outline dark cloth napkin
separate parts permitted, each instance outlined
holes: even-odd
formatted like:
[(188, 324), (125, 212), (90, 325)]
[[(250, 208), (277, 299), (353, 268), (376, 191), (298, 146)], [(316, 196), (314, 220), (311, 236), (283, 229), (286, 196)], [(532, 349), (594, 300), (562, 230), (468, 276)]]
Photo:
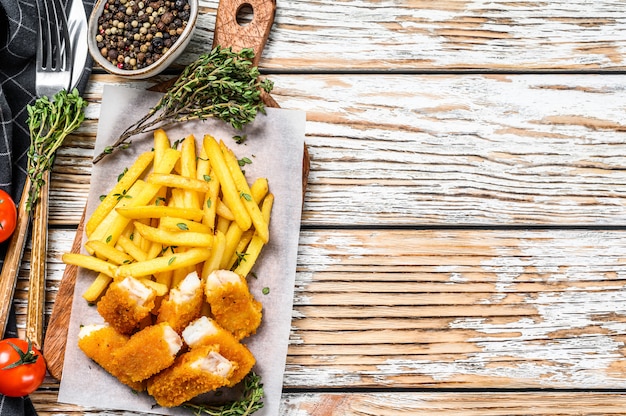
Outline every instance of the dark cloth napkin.
[[(27, 106), (35, 101), (35, 56), (37, 45), (38, 14), (36, 0), (0, 0), (0, 188), (11, 194), (16, 204), (18, 204), (26, 177), (27, 155), (30, 139), (27, 123), (28, 116)], [(37, 415), (28, 397), (22, 398), (11, 398), (0, 395), (0, 416), (24, 416)], [(91, 61), (90, 59), (77, 88), (82, 93), (85, 89), (91, 70)], [(14, 309), (12, 311), (5, 337), (17, 337)], [(95, 0), (82, 0), (88, 17), (91, 12)], [(0, 268), (4, 258), (8, 242), (0, 244)]]

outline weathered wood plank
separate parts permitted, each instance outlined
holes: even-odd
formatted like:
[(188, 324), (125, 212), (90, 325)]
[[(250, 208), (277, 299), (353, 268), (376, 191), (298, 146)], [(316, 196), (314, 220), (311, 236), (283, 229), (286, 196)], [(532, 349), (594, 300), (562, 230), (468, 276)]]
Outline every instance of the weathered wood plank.
[[(498, 415), (517, 416), (535, 415), (566, 416), (599, 415), (623, 415), (626, 407), (626, 399), (623, 394), (614, 393), (563, 392), (555, 391), (538, 392), (490, 392), (486, 393), (460, 392), (399, 392), (349, 393), (283, 393), (280, 410), (280, 416), (342, 416), (355, 415), (366, 416), (433, 415), (494, 416)], [(98, 409), (84, 409), (76, 406), (57, 403), (57, 394), (55, 390), (41, 390), (32, 395), (39, 416), (52, 416), (62, 414), (68, 416), (75, 416), (98, 413)], [(131, 416), (137, 413), (107, 410), (106, 414), (112, 416)]]
[[(610, 225), (626, 223), (626, 125), (623, 121), (622, 103), (626, 101), (625, 76), (559, 75), (446, 76), (356, 75), (272, 75), (276, 85), (274, 96), (282, 107), (307, 111), (306, 141), (312, 159), (302, 223), (307, 226), (370, 225)], [(59, 156), (53, 179), (53, 192), (65, 198), (52, 198), (50, 220), (54, 224), (78, 221), (85, 201), (95, 127), (103, 85), (120, 80), (107, 76), (94, 76), (89, 91), (88, 123)], [(144, 88), (150, 84), (134, 82), (126, 84)], [(75, 199), (71, 208), (66, 208), (68, 199)]]
[[(590, 2), (582, 0), (534, 1), (515, 2), (499, 0), (489, 2), (460, 0), (432, 1), (362, 0), (343, 2), (340, 8), (334, 0), (303, 1), (282, 0), (277, 3), (276, 18), (260, 64), (263, 70), (313, 71), (362, 70), (463, 70), (467, 69), (516, 71), (525, 70), (624, 70), (626, 22), (623, 13), (623, 3), (618, 0), (605, 0)], [(187, 50), (178, 62), (186, 64), (205, 51), (212, 42), (217, 0), (202, 0), (197, 30)]]
[[(626, 231), (571, 230), (303, 230), (301, 236), (291, 338), (284, 384), (290, 388), (421, 387), (522, 388), (620, 388), (626, 379), (626, 308), (626, 279), (623, 272), (623, 260), (626, 256)], [(59, 257), (72, 246), (73, 231), (50, 230), (47, 310), (49, 314), (63, 268)], [(21, 329), (24, 321), (29, 249), (20, 273), (16, 295), (16, 305)]]

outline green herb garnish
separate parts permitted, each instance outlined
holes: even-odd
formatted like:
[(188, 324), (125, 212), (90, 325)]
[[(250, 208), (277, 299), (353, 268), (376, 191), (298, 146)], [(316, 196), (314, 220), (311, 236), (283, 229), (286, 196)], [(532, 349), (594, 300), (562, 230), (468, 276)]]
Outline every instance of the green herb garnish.
[(44, 175), (45, 171), (51, 171), (57, 150), (68, 135), (80, 126), (84, 119), (84, 108), (88, 105), (75, 88), (71, 93), (61, 90), (50, 99), (44, 96), (37, 99), (32, 106), (28, 104), (27, 109), (29, 116), (27, 122), (30, 133), (30, 145), (27, 153), (28, 157), (28, 175), (32, 183), (27, 202), (27, 210), (30, 211), (38, 203), (40, 191), (45, 182)]
[(251, 415), (263, 407), (264, 404), (262, 400), (264, 396), (263, 385), (260, 377), (251, 371), (244, 379), (242, 398), (237, 401), (219, 406), (201, 405), (189, 404), (184, 406), (193, 411), (195, 416), (200, 416), (204, 415), (213, 416), (247, 416)]
[(269, 80), (260, 80), (258, 67), (252, 65), (254, 51), (247, 47), (238, 52), (218, 46), (209, 53), (201, 55), (197, 60), (185, 68), (182, 73), (157, 104), (142, 118), (124, 131), (114, 144), (95, 157), (93, 162), (96, 163), (106, 155), (112, 153), (115, 149), (130, 145), (130, 138), (137, 134), (151, 132), (159, 128), (164, 128), (178, 122), (215, 117), (229, 124), (236, 129), (240, 129), (248, 123), (254, 120), (258, 112), (265, 113), (265, 106), (261, 98), (262, 90), (270, 93), (274, 84)]

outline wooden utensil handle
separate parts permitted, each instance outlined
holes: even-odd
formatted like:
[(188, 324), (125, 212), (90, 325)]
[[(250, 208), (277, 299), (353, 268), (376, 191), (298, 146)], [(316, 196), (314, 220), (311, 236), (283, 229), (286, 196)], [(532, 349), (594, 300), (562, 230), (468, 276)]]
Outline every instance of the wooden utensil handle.
[(17, 278), (22, 257), (27, 237), (30, 220), (30, 215), (27, 211), (27, 207), (28, 195), (32, 185), (30, 179), (27, 177), (18, 207), (17, 220), (16, 228), (9, 243), (9, 244), (0, 275), (0, 335), (4, 335), (8, 321), (9, 312), (12, 304)]
[(36, 348), (41, 349), (43, 345), (44, 312), (45, 300), (45, 281), (46, 275), (47, 241), (48, 234), (47, 229), (48, 222), (49, 190), (49, 181), (50, 175), (49, 171), (44, 171), (43, 178), (44, 183), (39, 191), (39, 200), (35, 206), (34, 211), (32, 230), (32, 241), (31, 260), (29, 281), (28, 304), (26, 326), (26, 338), (31, 341)]
[[(45, 335), (43, 352), (49, 373), (53, 377), (58, 380), (61, 379), (64, 362), (64, 357), (67, 340), (67, 333), (73, 300), (74, 290), (78, 269), (76, 265), (66, 265), (56, 297), (50, 319), (48, 323)], [(71, 250), (72, 253), (77, 253), (81, 250), (86, 210), (85, 208), (78, 226)]]
[[(250, 48), (254, 50), (254, 54), (253, 65), (258, 66), (261, 55), (269, 35), (274, 19), (276, 4), (276, 0), (221, 0), (218, 7), (213, 42), (213, 47), (220, 45), (225, 47), (230, 46), (234, 51), (238, 51), (244, 48)], [(251, 7), (252, 11), (252, 20), (249, 22), (239, 22), (238, 14), (246, 7)]]

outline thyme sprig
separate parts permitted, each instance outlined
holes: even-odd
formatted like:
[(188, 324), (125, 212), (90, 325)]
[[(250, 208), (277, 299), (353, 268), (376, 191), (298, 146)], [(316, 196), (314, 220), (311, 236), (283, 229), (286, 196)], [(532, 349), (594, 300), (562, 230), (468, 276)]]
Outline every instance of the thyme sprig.
[(40, 190), (45, 183), (44, 173), (52, 169), (57, 149), (61, 146), (65, 138), (72, 132), (80, 126), (84, 119), (84, 109), (88, 104), (79, 94), (77, 88), (70, 92), (62, 89), (50, 99), (45, 96), (38, 98), (33, 105), (27, 106), (28, 116), (27, 122), (30, 133), (30, 145), (27, 153), (28, 159), (28, 175), (32, 183), (27, 202), (27, 210), (31, 211), (38, 201)]
[(265, 113), (265, 107), (261, 97), (262, 90), (270, 93), (274, 84), (269, 80), (260, 80), (258, 67), (252, 65), (254, 51), (247, 47), (236, 53), (229, 48), (217, 46), (210, 53), (201, 55), (196, 61), (186, 67), (182, 73), (156, 105), (143, 117), (124, 131), (113, 145), (106, 147), (103, 152), (95, 157), (93, 163), (97, 162), (117, 149), (128, 147), (133, 141), (129, 139), (137, 134), (150, 132), (180, 122), (215, 117), (229, 124), (239, 130), (246, 124), (254, 120), (258, 112)]
[(213, 416), (247, 416), (251, 415), (264, 406), (262, 400), (264, 396), (263, 385), (261, 381), (261, 377), (251, 371), (243, 380), (244, 386), (241, 400), (219, 406), (199, 405), (189, 404), (184, 406), (193, 410), (195, 416), (200, 416), (204, 415)]

